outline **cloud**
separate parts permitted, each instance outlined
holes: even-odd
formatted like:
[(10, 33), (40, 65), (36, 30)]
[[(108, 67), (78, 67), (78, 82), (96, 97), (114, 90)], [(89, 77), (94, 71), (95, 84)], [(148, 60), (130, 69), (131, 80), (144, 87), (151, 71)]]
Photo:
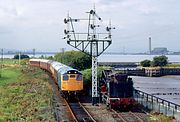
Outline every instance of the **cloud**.
[(13, 16), (17, 16), (17, 12), (16, 8), (12, 7), (6, 7), (0, 6), (0, 11), (1, 15), (4, 14), (4, 15)]
[(11, 6), (4, 6), (0, 5), (0, 15), (1, 23), (3, 20), (7, 21), (5, 20), (16, 18), (18, 16), (17, 9), (15, 7)]
[(115, 3), (120, 3), (126, 0), (92, 0), (90, 1), (94, 3), (105, 4), (109, 4), (107, 5)]
[[(154, 43), (160, 44), (162, 38), (171, 38), (178, 43), (178, 36), (177, 31), (180, 30), (180, 22), (179, 24), (180, 17), (180, 13), (179, 8), (180, 4), (179, 0), (138, 0), (0, 0), (0, 40), (4, 40), (1, 46), (9, 45), (6, 43), (14, 40), (14, 44), (18, 43), (18, 45), (15, 45), (11, 48), (19, 48), (19, 46), (27, 48), (26, 43), (28, 43), (30, 48), (36, 47), (40, 49), (48, 49), (56, 50), (62, 47), (69, 48), (65, 40), (60, 40), (64, 35), (63, 31), (66, 27), (63, 22), (63, 20), (67, 15), (68, 10), (72, 18), (87, 18), (88, 16), (86, 12), (92, 9), (95, 2), (96, 8), (97, 13), (103, 20), (104, 25), (107, 25), (109, 20), (111, 19), (112, 23), (116, 28), (116, 29), (112, 31), (113, 41), (115, 45), (125, 46), (132, 45), (132, 41), (134, 45), (128, 49), (138, 49), (139, 45), (144, 45), (148, 35), (150, 35), (158, 37)], [(6, 35), (6, 39), (2, 38), (3, 35)], [(36, 41), (39, 41), (37, 46), (35, 46)], [(85, 28), (87, 23), (84, 23), (83, 27)], [(175, 34), (167, 35), (171, 32)], [(40, 46), (40, 42), (45, 44)]]

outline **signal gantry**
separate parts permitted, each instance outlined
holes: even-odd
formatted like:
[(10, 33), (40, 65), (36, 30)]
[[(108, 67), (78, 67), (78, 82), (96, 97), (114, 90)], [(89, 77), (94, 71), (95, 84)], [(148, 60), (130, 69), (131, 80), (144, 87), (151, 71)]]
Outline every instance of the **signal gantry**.
[[(106, 32), (105, 33), (99, 32), (96, 31), (100, 30), (102, 31), (101, 27), (102, 23), (102, 19), (103, 18), (99, 17), (94, 8), (94, 10), (90, 10), (88, 13), (88, 18), (86, 19), (75, 19), (69, 16), (69, 12), (67, 18), (64, 19), (64, 23), (67, 25), (67, 29), (64, 30), (65, 35), (64, 39), (67, 39), (67, 44), (68, 44), (77, 49), (91, 56), (92, 56), (92, 103), (93, 105), (97, 104), (98, 98), (99, 96), (97, 88), (98, 84), (97, 77), (97, 65), (98, 67), (97, 60), (98, 56), (99, 56), (110, 46), (112, 42), (112, 39), (111, 30), (116, 28), (112, 27), (111, 28), (111, 23), (110, 21), (109, 26), (105, 27)], [(86, 32), (78, 32), (75, 30), (76, 24), (76, 23), (80, 23), (80, 21), (83, 26), (86, 21), (87, 23)], [(80, 29), (80, 26), (78, 29), (79, 31), (85, 29)], [(98, 23), (97, 21), (98, 19)]]

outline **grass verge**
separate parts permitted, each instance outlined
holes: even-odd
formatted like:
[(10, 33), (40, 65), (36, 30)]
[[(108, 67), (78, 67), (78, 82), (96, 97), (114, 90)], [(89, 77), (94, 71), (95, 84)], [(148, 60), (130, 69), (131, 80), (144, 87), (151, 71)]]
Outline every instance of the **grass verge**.
[(16, 121), (20, 122), (29, 121), (54, 121), (54, 118), (52, 110), (51, 101), (52, 95), (50, 91), (51, 91), (51, 87), (48, 82), (49, 78), (47, 74), (45, 74), (42, 70), (35, 68), (25, 67), (21, 68), (17, 67), (7, 67), (3, 69), (3, 76), (0, 80), (0, 122), (3, 121)]
[(21, 73), (20, 69), (16, 67), (17, 68), (13, 67), (15, 68), (10, 67), (6, 68), (8, 67), (4, 68), (3, 67), (2, 72), (1, 70), (2, 75), (0, 79), (0, 86), (3, 86), (9, 83), (17, 81), (17, 80)]
[(148, 122), (174, 122), (175, 120), (175, 118), (171, 116), (169, 117), (164, 115), (160, 113), (155, 112), (151, 112), (153, 113), (150, 113), (150, 118), (149, 116)]
[(166, 66), (164, 67), (175, 68), (180, 68), (180, 64), (169, 64)]

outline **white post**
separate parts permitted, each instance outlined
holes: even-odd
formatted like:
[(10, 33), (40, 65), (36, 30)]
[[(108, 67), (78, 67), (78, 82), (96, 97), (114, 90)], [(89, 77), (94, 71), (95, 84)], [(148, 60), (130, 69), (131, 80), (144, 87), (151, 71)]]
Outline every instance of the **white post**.
[(33, 50), (33, 58), (35, 58), (35, 47)]
[(2, 73), (3, 65), (3, 49), (1, 49), (1, 55), (2, 53), (1, 58), (1, 66), (0, 75), (0, 79), (2, 77)]
[(19, 51), (19, 64), (20, 66), (21, 57), (21, 53)]

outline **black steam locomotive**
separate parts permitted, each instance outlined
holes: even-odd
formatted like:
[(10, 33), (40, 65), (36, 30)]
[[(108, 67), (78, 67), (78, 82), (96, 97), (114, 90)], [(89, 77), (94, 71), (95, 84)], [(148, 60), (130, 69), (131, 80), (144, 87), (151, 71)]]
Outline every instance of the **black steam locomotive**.
[(104, 70), (102, 73), (101, 85), (101, 89), (102, 101), (109, 107), (115, 107), (128, 109), (132, 107), (135, 103), (134, 97), (133, 96), (133, 92), (134, 90), (132, 78), (128, 77), (128, 75), (126, 74), (116, 73), (111, 70)]

